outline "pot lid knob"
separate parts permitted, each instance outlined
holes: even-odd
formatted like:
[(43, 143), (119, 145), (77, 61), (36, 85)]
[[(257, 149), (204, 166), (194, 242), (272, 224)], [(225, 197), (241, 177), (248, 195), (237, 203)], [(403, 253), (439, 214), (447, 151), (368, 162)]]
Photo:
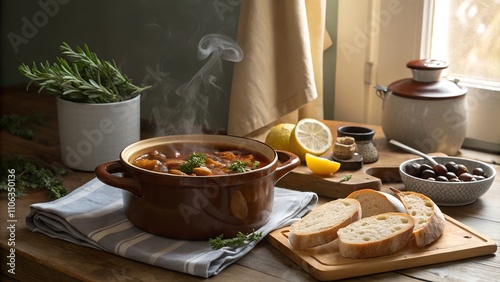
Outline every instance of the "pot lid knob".
[(446, 68), (450, 65), (447, 62), (439, 60), (431, 59), (420, 59), (416, 60), (413, 60), (408, 62), (406, 66), (411, 69), (424, 70), (441, 70)]
[(420, 82), (435, 82), (439, 80), (441, 75), (442, 70), (448, 67), (448, 63), (444, 61), (431, 59), (420, 59), (418, 60), (413, 60), (408, 62), (406, 66), (411, 69), (413, 80)]

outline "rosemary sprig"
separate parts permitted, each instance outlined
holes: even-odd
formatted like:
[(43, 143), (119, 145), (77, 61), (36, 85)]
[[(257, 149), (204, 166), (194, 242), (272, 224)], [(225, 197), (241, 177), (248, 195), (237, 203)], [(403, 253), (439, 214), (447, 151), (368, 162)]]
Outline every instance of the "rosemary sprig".
[(246, 235), (240, 232), (238, 232), (236, 236), (237, 237), (231, 238), (223, 239), (223, 235), (219, 235), (214, 239), (209, 239), (210, 246), (214, 249), (220, 249), (224, 247), (237, 247), (241, 246), (250, 242), (259, 240), (262, 236), (262, 232), (253, 232)]
[(26, 63), (19, 66), (20, 73), (30, 79), (29, 87), (33, 82), (39, 86), (39, 92), (44, 90), (55, 93), (64, 99), (77, 102), (96, 103), (106, 103), (117, 102), (127, 100), (136, 96), (141, 92), (151, 87), (149, 86), (137, 86), (119, 69), (114, 61), (104, 61), (98, 58), (97, 53), (91, 52), (87, 44), (82, 48), (78, 47), (74, 50), (64, 41), (60, 47), (62, 57), (57, 57), (55, 63), (51, 64), (47, 61), (38, 65), (34, 62), (31, 68)]

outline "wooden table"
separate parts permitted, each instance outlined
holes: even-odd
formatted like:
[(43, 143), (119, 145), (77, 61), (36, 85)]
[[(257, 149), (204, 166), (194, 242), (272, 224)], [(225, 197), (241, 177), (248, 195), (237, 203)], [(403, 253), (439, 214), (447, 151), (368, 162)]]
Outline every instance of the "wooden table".
[[(77, 245), (29, 231), (26, 226), (24, 220), (31, 204), (49, 200), (44, 192), (35, 190), (14, 202), (17, 222), (15, 233), (16, 275), (8, 274), (6, 265), (10, 247), (8, 244), (9, 232), (5, 232), (7, 221), (7, 201), (5, 193), (1, 194), (0, 204), (2, 208), (0, 215), (1, 236), (0, 241), (2, 281), (184, 281), (198, 281), (203, 279), (185, 274), (171, 271), (123, 258), (109, 253)], [(25, 86), (3, 88), (0, 97), (1, 114), (20, 114), (41, 113), (46, 116), (42, 125), (33, 125), (35, 139), (31, 141), (9, 134), (4, 130), (0, 130), (1, 154), (21, 154), (35, 157), (49, 164), (60, 165), (60, 159), (55, 100), (53, 96), (26, 93)], [(248, 254), (210, 280), (215, 281), (315, 281), (315, 279), (266, 241), (263, 240)], [(500, 266), (500, 256), (488, 255), (463, 260), (395, 271), (350, 279), (349, 281), (490, 281), (497, 279)], [(442, 207), (443, 212), (487, 236), (500, 244), (500, 177), (497, 177), (493, 186), (486, 194), (473, 204), (460, 207)], [(65, 179), (65, 185), (71, 189), (76, 188), (94, 177), (93, 173), (72, 171)], [(375, 141), (379, 149), (388, 148), (380, 127), (364, 125), (377, 130)], [(337, 127), (348, 123), (336, 121), (324, 121), (335, 132)], [(494, 159), (499, 156), (485, 154), (487, 158)], [(500, 167), (495, 165), (496, 170), (500, 173)]]

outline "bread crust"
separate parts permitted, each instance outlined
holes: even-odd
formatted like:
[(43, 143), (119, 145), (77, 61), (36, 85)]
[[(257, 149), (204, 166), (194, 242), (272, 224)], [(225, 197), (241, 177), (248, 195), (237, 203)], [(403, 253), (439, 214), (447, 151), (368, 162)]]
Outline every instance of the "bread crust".
[(334, 240), (338, 237), (337, 232), (340, 228), (344, 227), (361, 218), (362, 214), (361, 206), (357, 200), (353, 199), (341, 199), (343, 198), (328, 202), (318, 207), (305, 216), (300, 220), (294, 223), (290, 227), (290, 232), (288, 238), (289, 241), (292, 246), (297, 249), (305, 249), (314, 247), (328, 243)]
[[(371, 258), (393, 254), (403, 249), (412, 239), (413, 228), (415, 223), (413, 217), (405, 213), (393, 212), (389, 212), (364, 218), (347, 226), (339, 230), (339, 251), (340, 255), (346, 258), (359, 259)], [(360, 235), (363, 230), (381, 228), (388, 229), (398, 226), (389, 234), (383, 234), (379, 233), (375, 235), (372, 234)], [(355, 235), (367, 237), (365, 239), (358, 239)], [(393, 222), (401, 222), (401, 224), (393, 224)], [(377, 235), (382, 237), (377, 239)], [(386, 221), (384, 218), (391, 219)]]
[[(439, 207), (428, 197), (421, 193), (409, 191), (402, 191), (392, 188), (398, 198), (402, 201), (406, 208), (408, 213), (414, 217), (417, 223), (413, 232), (417, 248), (422, 248), (430, 244), (435, 241), (440, 237), (441, 237), (444, 231), (446, 221), (444, 216)], [(431, 214), (426, 216), (424, 211), (419, 210), (416, 206), (415, 201), (419, 202), (427, 207), (431, 212)], [(422, 217), (426, 218), (426, 222), (422, 224)]]
[(406, 210), (402, 202), (397, 198), (391, 194), (371, 189), (363, 189), (354, 191), (345, 198), (352, 198), (357, 200), (360, 202), (362, 209), (362, 217), (367, 217), (383, 213), (390, 212), (397, 212), (406, 213)]

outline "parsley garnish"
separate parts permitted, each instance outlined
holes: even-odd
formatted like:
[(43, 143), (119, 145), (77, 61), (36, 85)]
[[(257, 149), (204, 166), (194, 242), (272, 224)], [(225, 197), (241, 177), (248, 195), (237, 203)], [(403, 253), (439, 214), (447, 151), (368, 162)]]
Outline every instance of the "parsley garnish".
[(188, 158), (184, 164), (179, 165), (178, 169), (183, 172), (187, 174), (192, 174), (193, 168), (200, 167), (204, 166), (206, 161), (206, 157), (204, 153), (192, 153)]
[(252, 166), (252, 169), (257, 169), (260, 164), (260, 162), (259, 161), (255, 161)]
[(247, 169), (248, 162), (244, 162), (240, 160), (236, 160), (236, 161), (232, 163), (232, 164), (228, 166), (228, 169), (239, 173), (242, 173), (248, 170)]
[(219, 235), (214, 239), (209, 239), (210, 246), (214, 249), (220, 249), (224, 247), (238, 247), (250, 242), (259, 240), (262, 236), (261, 232), (255, 233), (257, 232), (253, 232), (246, 235), (240, 232), (238, 232), (236, 236), (237, 237), (231, 238), (223, 239), (223, 235)]

